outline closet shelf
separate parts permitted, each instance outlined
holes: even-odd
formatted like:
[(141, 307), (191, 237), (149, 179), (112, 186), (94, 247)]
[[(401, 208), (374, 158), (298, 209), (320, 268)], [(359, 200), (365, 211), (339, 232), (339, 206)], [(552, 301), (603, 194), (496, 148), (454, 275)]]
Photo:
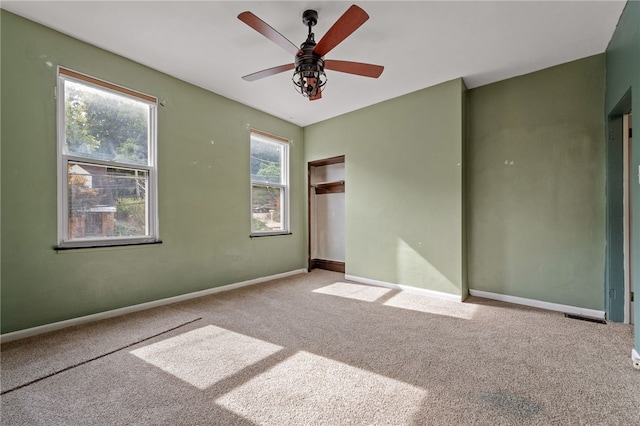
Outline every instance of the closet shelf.
[(341, 181), (324, 182), (312, 184), (311, 186), (315, 188), (316, 194), (320, 194), (337, 193), (345, 192), (345, 180), (339, 180)]

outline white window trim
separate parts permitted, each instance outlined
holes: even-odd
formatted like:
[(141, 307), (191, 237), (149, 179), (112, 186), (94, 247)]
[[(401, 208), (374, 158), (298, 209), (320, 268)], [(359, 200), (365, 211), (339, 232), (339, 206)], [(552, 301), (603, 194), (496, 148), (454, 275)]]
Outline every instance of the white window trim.
[[(57, 103), (57, 224), (58, 235), (57, 249), (118, 246), (154, 243), (160, 242), (158, 217), (157, 152), (157, 98), (152, 96), (59, 66), (57, 71), (56, 99)], [(72, 81), (101, 90), (110, 92), (148, 104), (150, 108), (149, 129), (148, 164), (140, 165), (99, 160), (64, 154), (64, 146), (66, 141), (65, 114), (65, 96), (64, 81)], [(81, 238), (69, 239), (68, 192), (68, 169), (67, 165), (69, 161), (123, 168), (123, 169), (144, 170), (148, 172), (147, 206), (148, 220), (148, 236), (123, 237)]]
[[(290, 164), (289, 160), (290, 140), (256, 129), (250, 129), (250, 143), (253, 133), (272, 140), (274, 142), (283, 144), (286, 148), (283, 151), (283, 155), (282, 162), (286, 165), (281, 170), (283, 183), (271, 183), (258, 181), (254, 181), (250, 174), (250, 207), (249, 211), (250, 221), (250, 237), (258, 237), (282, 235), (291, 235), (289, 218), (290, 216), (290, 185), (289, 174)], [(253, 231), (253, 213), (252, 209), (253, 205), (253, 186), (272, 187), (276, 187), (281, 188), (283, 192), (284, 206), (282, 213), (282, 225), (283, 229), (279, 231)]]

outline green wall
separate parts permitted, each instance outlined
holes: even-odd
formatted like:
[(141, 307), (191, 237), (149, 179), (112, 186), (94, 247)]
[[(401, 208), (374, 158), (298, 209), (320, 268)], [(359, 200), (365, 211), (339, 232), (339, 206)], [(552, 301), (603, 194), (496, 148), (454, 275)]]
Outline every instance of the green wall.
[[(108, 310), (306, 267), (305, 197), (302, 129), (296, 126), (74, 39), (2, 10), (1, 19), (1, 102), (2, 120), (1, 172), (2, 196), (1, 301), (3, 333)], [(158, 111), (159, 192), (160, 245), (134, 247), (75, 250), (58, 253), (52, 249), (56, 244), (56, 112), (54, 91), (57, 65), (63, 66), (156, 96), (166, 105)], [(291, 139), (291, 226), (293, 235), (250, 239), (249, 126)]]
[[(638, 128), (640, 104), (640, 2), (630, 0), (626, 5), (606, 52), (606, 89), (605, 114), (610, 118), (608, 131), (610, 136), (608, 161), (609, 177), (611, 181), (608, 206), (610, 214), (609, 226), (615, 229), (621, 229), (621, 208), (616, 206), (619, 196), (614, 192), (621, 191), (621, 165), (616, 156), (616, 148), (613, 144), (620, 144), (620, 132), (614, 126), (615, 121), (619, 118), (620, 114), (628, 112), (629, 105), (635, 112), (635, 127)], [(637, 137), (633, 140), (632, 153), (632, 173), (634, 177), (631, 181), (632, 211), (632, 271), (640, 271), (640, 186), (635, 174), (640, 164), (640, 143)], [(609, 280), (620, 279), (621, 274), (616, 274), (621, 266), (621, 242), (609, 238), (608, 275)], [(635, 272), (632, 276), (635, 298), (634, 306), (636, 325), (640, 318), (640, 304), (637, 299), (640, 292), (640, 273)], [(635, 326), (635, 348), (640, 351), (640, 328)], [(627, 93), (631, 93), (630, 104), (621, 106), (621, 102)], [(616, 282), (609, 282), (609, 288), (616, 288)], [(624, 99), (628, 102), (629, 98)]]
[(463, 218), (462, 201), (463, 103), (466, 89), (461, 79), (457, 79), (337, 117), (305, 128), (305, 162), (345, 154), (346, 206), (346, 273), (353, 276), (458, 295), (467, 294), (463, 278)]
[(469, 134), (467, 156), (468, 260), (469, 288), (478, 290), (599, 310), (604, 310), (605, 192), (605, 155), (603, 114), (605, 70), (604, 55), (597, 55), (537, 72), (477, 88), (468, 91), (468, 128)]

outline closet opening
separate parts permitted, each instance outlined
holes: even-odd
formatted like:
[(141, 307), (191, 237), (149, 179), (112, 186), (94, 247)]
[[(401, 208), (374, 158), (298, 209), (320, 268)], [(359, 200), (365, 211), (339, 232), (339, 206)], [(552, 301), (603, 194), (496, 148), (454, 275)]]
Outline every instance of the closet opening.
[(323, 269), (345, 273), (345, 156), (339, 156), (308, 162), (308, 194), (309, 228), (308, 269)]

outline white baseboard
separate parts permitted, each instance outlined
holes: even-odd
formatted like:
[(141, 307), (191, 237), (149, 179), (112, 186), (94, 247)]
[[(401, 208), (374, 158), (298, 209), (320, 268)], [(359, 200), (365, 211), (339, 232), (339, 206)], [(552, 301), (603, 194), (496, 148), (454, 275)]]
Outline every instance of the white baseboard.
[(544, 309), (549, 310), (601, 319), (605, 319), (605, 311), (596, 310), (542, 301), (495, 293), (471, 289), (469, 291), (471, 296), (475, 296), (495, 300)]
[(632, 353), (631, 355), (633, 363), (634, 368), (639, 369), (640, 369), (640, 354), (634, 349), (632, 349)]
[(78, 325), (118, 316), (136, 312), (200, 297), (248, 286), (303, 273), (307, 273), (307, 269), (299, 269), (287, 272), (231, 284), (176, 296), (158, 300), (125, 307), (57, 322), (4, 334), (0, 335), (0, 343), (3, 343), (36, 335)]
[(453, 294), (436, 291), (409, 286), (396, 284), (382, 281), (345, 274), (345, 279), (352, 281), (376, 286), (389, 288), (432, 297), (453, 301), (461, 302), (463, 300), (461, 296)]

